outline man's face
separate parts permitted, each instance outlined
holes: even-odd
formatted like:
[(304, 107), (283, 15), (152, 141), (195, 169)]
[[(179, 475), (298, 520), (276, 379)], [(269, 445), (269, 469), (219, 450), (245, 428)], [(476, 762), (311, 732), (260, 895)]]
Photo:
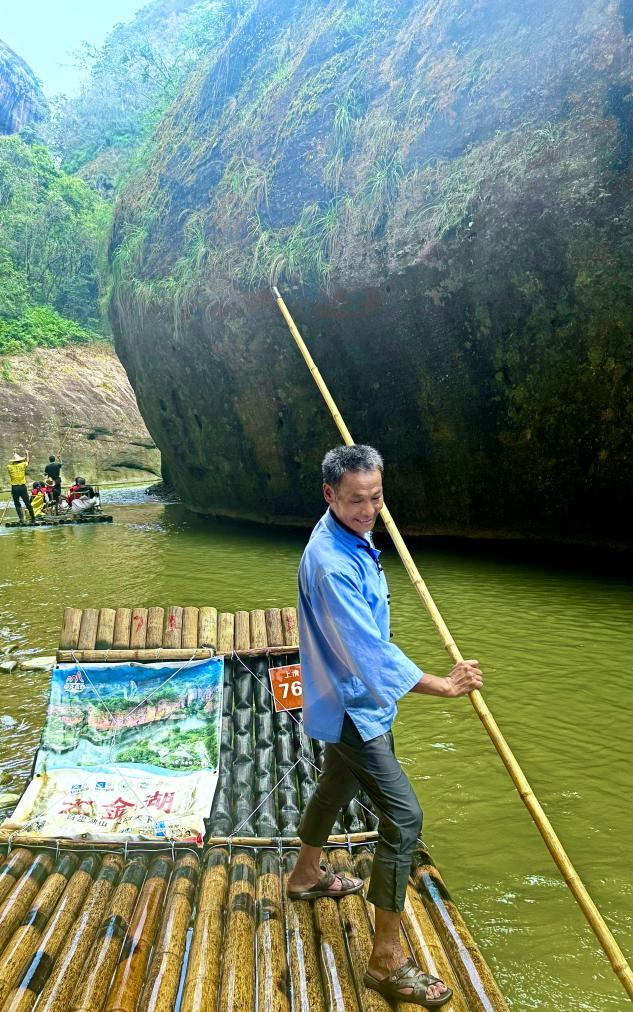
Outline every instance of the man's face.
[(325, 483), (323, 489), (325, 499), (340, 521), (361, 536), (372, 530), (379, 512), (383, 505), (382, 475), (379, 470), (372, 471), (346, 471), (337, 489)]

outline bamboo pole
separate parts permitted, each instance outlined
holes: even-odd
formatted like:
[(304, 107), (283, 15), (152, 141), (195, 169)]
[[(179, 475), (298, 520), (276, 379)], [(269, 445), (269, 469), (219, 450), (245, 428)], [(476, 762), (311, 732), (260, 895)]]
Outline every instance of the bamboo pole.
[(84, 858), (70, 880), (54, 913), (47, 924), (41, 939), (18, 983), (5, 1002), (2, 1012), (29, 1012), (36, 1002), (50, 975), (58, 951), (64, 943), (77, 917), (100, 866), (100, 860), (97, 855), (91, 855)]
[(0, 959), (0, 1008), (4, 1004), (5, 1000), (22, 974), (36, 948), (45, 927), (78, 863), (76, 856), (68, 854), (61, 858), (55, 870), (45, 880), (32, 905), (13, 934), (5, 948)]
[[(165, 907), (140, 999), (136, 1007), (137, 1012), (171, 1012), (175, 1007), (186, 948), (199, 870), (198, 856), (187, 853), (177, 859), (165, 902)], [(195, 1010), (210, 1007), (212, 1005), (197, 1005)]]
[[(122, 859), (116, 855), (106, 855), (98, 874), (90, 888), (86, 901), (74, 922), (70, 927), (51, 969), (50, 964), (40, 970), (40, 977), (46, 980), (38, 1002), (38, 1012), (68, 1012), (72, 996), (91, 949), (123, 865)], [(34, 989), (39, 991), (40, 980)]]
[(181, 1012), (198, 1012), (198, 1010), (216, 1007), (218, 982), (220, 977), (220, 962), (219, 955), (222, 950), (228, 883), (229, 858), (227, 850), (212, 850), (207, 853), (206, 866), (202, 876), (196, 916), (181, 1005)]
[[(513, 753), (501, 732), (480, 691), (476, 689), (469, 693), (471, 703), (484, 726), (556, 864), (629, 996), (633, 999), (633, 973), (614, 937), (580, 878)], [(417, 593), (427, 610), (449, 656), (454, 664), (464, 660), (428, 589), (425, 584), (388, 509), (385, 504), (380, 514)], [(354, 441), (326, 385), (276, 286), (273, 293), (279, 309), (319, 389), (346, 444), (353, 445)]]

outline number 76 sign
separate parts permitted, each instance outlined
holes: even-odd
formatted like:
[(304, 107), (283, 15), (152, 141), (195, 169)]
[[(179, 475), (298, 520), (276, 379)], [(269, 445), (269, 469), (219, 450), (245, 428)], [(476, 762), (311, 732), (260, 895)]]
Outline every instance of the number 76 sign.
[(295, 709), (302, 707), (302, 681), (300, 664), (291, 665), (269, 668), (269, 674), (276, 712)]

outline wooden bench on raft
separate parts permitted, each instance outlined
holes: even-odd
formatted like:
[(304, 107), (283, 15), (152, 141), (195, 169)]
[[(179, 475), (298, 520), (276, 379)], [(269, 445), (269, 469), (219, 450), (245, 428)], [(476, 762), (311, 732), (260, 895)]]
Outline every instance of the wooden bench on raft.
[(236, 652), (243, 656), (274, 655), (287, 654), (298, 650), (297, 616), (294, 607), (259, 609), (250, 611), (222, 612), (213, 607), (190, 607), (171, 606), (142, 608), (65, 609), (57, 658), (58, 662), (71, 662), (75, 659), (86, 663), (110, 661), (158, 661), (200, 659)]

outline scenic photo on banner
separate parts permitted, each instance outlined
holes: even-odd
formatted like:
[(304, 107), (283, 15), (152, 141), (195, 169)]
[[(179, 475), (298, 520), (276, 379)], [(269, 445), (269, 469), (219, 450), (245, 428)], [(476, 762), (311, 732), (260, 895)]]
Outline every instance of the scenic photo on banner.
[(31, 832), (45, 838), (85, 838), (110, 841), (163, 839), (201, 843), (217, 783), (223, 679), (223, 658), (212, 658), (195, 662), (143, 664), (60, 664), (53, 669), (45, 727), (35, 764), (34, 775), (10, 820), (1, 825), (3, 839), (15, 832)]

